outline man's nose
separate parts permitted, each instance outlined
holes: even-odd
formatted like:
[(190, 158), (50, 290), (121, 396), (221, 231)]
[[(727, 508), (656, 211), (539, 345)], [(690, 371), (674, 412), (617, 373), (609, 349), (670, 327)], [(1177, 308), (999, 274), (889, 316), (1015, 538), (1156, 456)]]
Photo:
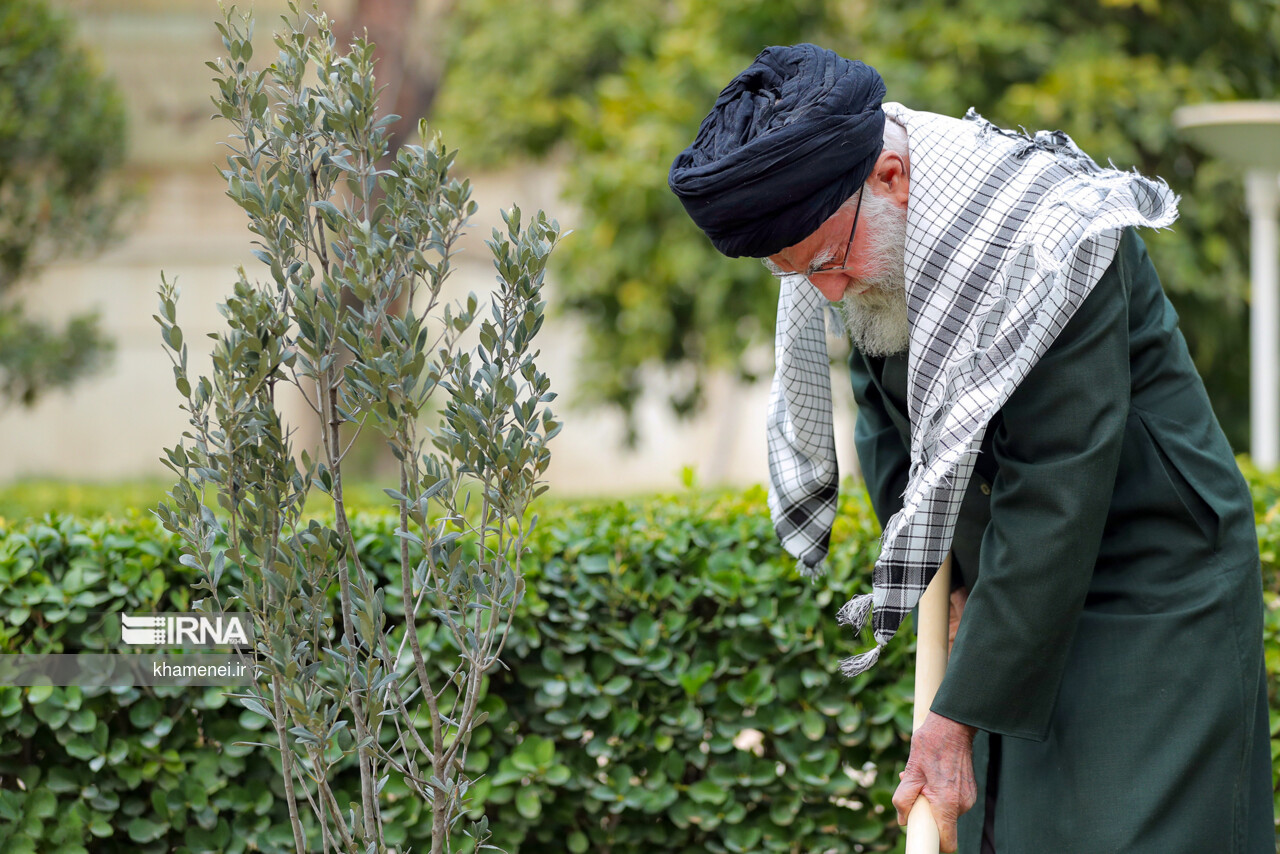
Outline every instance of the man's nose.
[(829, 301), (836, 302), (841, 300), (850, 283), (850, 277), (844, 273), (824, 273), (809, 275), (809, 280)]

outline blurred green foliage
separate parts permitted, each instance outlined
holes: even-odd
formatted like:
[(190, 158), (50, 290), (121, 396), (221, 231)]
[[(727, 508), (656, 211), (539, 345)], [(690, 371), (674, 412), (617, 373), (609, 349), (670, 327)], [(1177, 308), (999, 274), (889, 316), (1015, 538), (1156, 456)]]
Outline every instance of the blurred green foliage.
[(691, 222), (665, 184), (670, 161), (689, 143), (720, 89), (766, 45), (812, 41), (873, 64), (885, 78), (890, 98), (917, 109), (959, 116), (971, 105), (998, 125), (1064, 129), (1098, 160), (1164, 177), (1183, 198), (1181, 219), (1172, 232), (1143, 235), (1176, 307), (1198, 367), (1234, 447), (1247, 443), (1247, 229), (1240, 176), (1185, 145), (1170, 124), (1171, 111), (1181, 104), (1207, 100), (1276, 97), (1280, 81), (1280, 3), (1275, 0), (905, 0), (893, 4), (836, 0), (631, 0), (613, 3), (567, 0), (537, 6), (502, 0), (474, 0), (459, 8), (438, 117), (447, 134), (479, 165), (559, 152), (567, 173), (566, 193), (582, 212), (559, 257), (561, 304), (586, 323), (582, 397), (630, 412), (646, 384), (643, 369), (664, 368), (676, 385), (672, 403), (680, 413), (697, 408), (706, 370), (725, 366), (750, 376), (740, 357), (746, 348), (771, 341), (777, 286), (754, 260), (721, 258)]
[(113, 236), (116, 219), (131, 195), (112, 177), (125, 159), (125, 114), (119, 90), (101, 72), (91, 55), (74, 41), (72, 24), (39, 0), (0, 0), (0, 307), (0, 399), (31, 405), (46, 390), (63, 387), (101, 367), (111, 346), (92, 313), (71, 317), (62, 328), (26, 315), (14, 289), (52, 259), (100, 248)]
[[(850, 682), (838, 676), (837, 659), (854, 645), (833, 614), (855, 585), (869, 584), (868, 569), (878, 538), (864, 493), (847, 497), (836, 556), (845, 569), (819, 587), (800, 579), (772, 536), (762, 489), (735, 496), (692, 494), (632, 503), (609, 501), (562, 505), (536, 528), (527, 567), (528, 588), (503, 655), (504, 668), (490, 672), (481, 709), (490, 715), (468, 751), (467, 771), (478, 779), (474, 815), (487, 812), (496, 845), (507, 851), (714, 852), (887, 849), (899, 835), (885, 813), (910, 726), (910, 642), (889, 649), (878, 670)], [(217, 690), (0, 688), (0, 776), (23, 786), (0, 786), (0, 850), (80, 852), (289, 850), (291, 833), (271, 751), (238, 742), (272, 743), (274, 736), (259, 716), (219, 697)], [(65, 517), (0, 528), (0, 651), (73, 651), (89, 613), (187, 609), (195, 572), (179, 563), (179, 546), (154, 520), (86, 521)], [(394, 777), (386, 785), (388, 843), (418, 847), (430, 838), (430, 809)], [(398, 572), (399, 548), (393, 514), (357, 515), (353, 532), (366, 568), (384, 579)], [(456, 657), (447, 632), (427, 623), (419, 632), (433, 672), (447, 673)], [(336, 780), (341, 802), (358, 796), (356, 769), (346, 766)], [(385, 608), (396, 631), (403, 606), (391, 584)], [(743, 742), (742, 730), (758, 732), (758, 742)]]
[[(801, 579), (772, 534), (763, 489), (739, 494), (688, 492), (646, 500), (565, 502), (545, 511), (530, 544), (527, 594), (516, 615), (501, 667), (488, 674), (481, 709), (490, 714), (467, 753), (467, 773), (478, 779), (473, 816), (488, 815), (494, 843), (510, 854), (541, 852), (845, 852), (902, 850), (889, 799), (906, 758), (910, 726), (913, 646), (908, 632), (889, 645), (876, 668), (850, 681), (838, 675), (838, 659), (868, 645), (835, 623), (833, 612), (853, 591), (868, 589), (879, 531), (862, 488), (846, 489), (833, 538), (833, 575), (814, 583)], [(4, 852), (287, 852), (292, 846), (281, 784), (269, 746), (274, 737), (264, 719), (212, 689), (9, 689), (0, 687), (0, 845)], [(73, 651), (88, 613), (187, 609), (195, 571), (179, 564), (179, 546), (154, 520), (103, 521), (62, 518), (0, 526), (0, 651)], [(1280, 478), (1252, 474), (1267, 587), (1266, 658), (1272, 688), (1273, 750), (1280, 754), (1280, 504)], [(393, 776), (386, 785), (388, 844), (419, 847), (429, 838), (430, 810)], [(396, 519), (386, 512), (356, 516), (353, 529), (364, 564), (381, 578), (397, 572)], [(433, 623), (419, 630), (432, 667), (445, 674), (455, 651)], [(339, 799), (358, 799), (358, 774), (349, 766), (338, 774)], [(401, 603), (392, 584), (385, 605), (394, 630), (400, 630)]]

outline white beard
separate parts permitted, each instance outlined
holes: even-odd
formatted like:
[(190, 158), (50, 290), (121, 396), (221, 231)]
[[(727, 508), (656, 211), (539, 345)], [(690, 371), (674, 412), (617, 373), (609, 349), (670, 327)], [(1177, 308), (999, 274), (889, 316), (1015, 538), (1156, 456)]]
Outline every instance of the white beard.
[(854, 286), (871, 285), (870, 289), (859, 295), (848, 291), (839, 303), (846, 329), (855, 346), (866, 355), (880, 357), (902, 353), (908, 349), (910, 333), (905, 288), (905, 255), (906, 211), (886, 198), (865, 190), (859, 228), (869, 227), (867, 256), (874, 270), (869, 276), (851, 280)]

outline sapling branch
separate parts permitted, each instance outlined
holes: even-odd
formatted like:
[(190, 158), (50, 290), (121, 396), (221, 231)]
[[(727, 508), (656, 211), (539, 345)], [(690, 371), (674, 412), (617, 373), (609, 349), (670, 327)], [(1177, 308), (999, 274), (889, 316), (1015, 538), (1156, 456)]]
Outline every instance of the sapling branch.
[[(378, 122), (371, 47), (359, 39), (341, 54), (328, 18), (291, 2), (276, 60), (263, 72), (249, 69), (249, 18), (226, 13), (223, 42), (233, 59), (219, 61), (215, 105), (233, 129), (226, 170), (227, 193), (247, 214), (254, 253), (270, 271), (270, 283), (256, 286), (241, 272), (234, 295), (221, 308), (229, 329), (215, 341), (212, 373), (192, 387), (185, 347), (173, 319), (173, 288), (162, 282), (161, 324), (192, 429), (169, 459), (181, 480), (162, 519), (183, 539), (201, 571), (200, 587), (222, 608), (223, 565), (236, 567), (239, 595), (259, 631), (260, 680), (244, 701), (269, 716), (280, 754), (295, 854), (317, 839), (323, 851), (387, 852), (379, 775), (397, 775), (431, 806), (432, 852), (447, 852), (470, 787), (465, 764), (487, 673), (500, 657), (521, 595), (522, 518), (547, 457), (530, 423), (515, 377), (522, 371), (545, 258), (558, 233), (541, 215), (521, 230), (518, 211), (508, 218), (507, 235), (489, 242), (501, 283), (477, 349), (461, 353), (460, 336), (477, 321), (476, 297), (441, 310), (442, 287), (453, 271), (450, 259), (475, 209), (468, 186), (448, 177), (453, 156), (436, 137), (402, 148), (390, 169), (377, 169), (386, 152), (385, 122)], [(395, 497), (403, 625), (392, 627), (383, 604), (391, 582), (363, 558), (350, 525), (345, 466), (370, 425), (385, 436), (400, 462)], [(294, 384), (318, 426), (319, 446), (292, 460), (293, 433), (283, 427), (274, 390), (280, 380)], [(350, 757), (358, 764), (361, 796), (345, 813), (332, 783), (337, 763)], [(333, 499), (333, 523), (302, 522), (302, 507), (313, 487)], [(437, 392), (444, 397), (439, 430), (424, 426), (432, 450), (426, 452), (418, 428)], [(335, 579), (340, 620), (325, 617)], [(437, 621), (430, 650), (420, 638), (425, 620)]]

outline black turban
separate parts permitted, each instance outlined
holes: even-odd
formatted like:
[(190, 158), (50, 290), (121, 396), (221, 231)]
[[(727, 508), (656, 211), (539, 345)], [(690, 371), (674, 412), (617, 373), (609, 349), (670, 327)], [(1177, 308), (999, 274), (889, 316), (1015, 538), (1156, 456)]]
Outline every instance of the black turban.
[(869, 176), (882, 148), (885, 116), (880, 106), (885, 93), (884, 83), (874, 68), (811, 44), (768, 47), (721, 92), (710, 114), (703, 120), (694, 143), (677, 156), (669, 173), (669, 185), (691, 217), (723, 255), (765, 257), (797, 243), (815, 231)]

